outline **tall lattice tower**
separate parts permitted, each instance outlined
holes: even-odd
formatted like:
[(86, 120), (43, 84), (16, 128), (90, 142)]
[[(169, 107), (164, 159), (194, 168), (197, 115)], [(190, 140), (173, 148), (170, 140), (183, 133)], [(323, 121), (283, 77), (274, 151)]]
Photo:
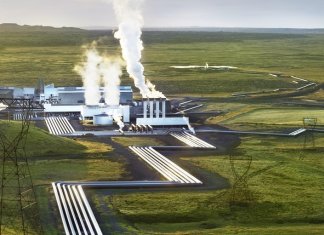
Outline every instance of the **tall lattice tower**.
[(304, 158), (307, 151), (307, 150), (311, 150), (315, 149), (316, 144), (313, 130), (315, 130), (317, 125), (317, 118), (313, 117), (304, 117), (303, 120), (304, 129), (308, 130), (305, 132), (304, 133), (304, 137), (303, 148), (301, 149), (299, 158), (302, 159)]
[[(237, 156), (233, 155), (230, 155), (229, 158), (231, 169), (234, 177), (234, 181), (229, 195), (229, 201), (230, 205), (245, 203), (252, 201), (253, 197), (253, 196), (248, 186), (249, 173), (252, 162), (252, 157), (250, 156), (241, 155)], [(243, 163), (241, 167), (236, 167), (236, 161), (239, 161)]]
[[(22, 99), (9, 102), (4, 102), (8, 104), (8, 108), (13, 110), (18, 107), (21, 112), (21, 126), (13, 135), (5, 135), (5, 129), (11, 127), (12, 123), (9, 122), (1, 125), (0, 132), (1, 175), (0, 204), (0, 235), (16, 234), (42, 234), (39, 212), (34, 187), (32, 181), (27, 159), (25, 148), (30, 122), (30, 116), (32, 109), (32, 101), (28, 99)], [(10, 130), (15, 130), (13, 126)]]

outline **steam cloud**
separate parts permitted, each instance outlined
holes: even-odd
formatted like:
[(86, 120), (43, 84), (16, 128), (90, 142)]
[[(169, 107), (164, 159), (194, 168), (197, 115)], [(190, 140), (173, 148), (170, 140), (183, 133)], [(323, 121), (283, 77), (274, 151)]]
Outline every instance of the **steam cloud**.
[(105, 89), (105, 103), (110, 106), (117, 106), (119, 105), (120, 97), (120, 91), (119, 87), (120, 83), (120, 76), (122, 75), (121, 66), (119, 62), (120, 61), (113, 60), (106, 58), (105, 57), (99, 67), (101, 72), (104, 85)]
[(79, 73), (83, 80), (83, 84), (85, 89), (85, 101), (86, 105), (96, 105), (99, 103), (100, 97), (100, 72), (97, 66), (101, 63), (102, 59), (98, 52), (95, 48), (93, 44), (91, 47), (86, 50), (85, 55), (85, 60), (82, 64), (75, 66), (74, 70), (78, 73)]
[(113, 0), (113, 4), (115, 13), (119, 22), (119, 29), (114, 35), (116, 39), (119, 39), (122, 50), (122, 56), (126, 63), (126, 67), (127, 71), (130, 76), (134, 81), (135, 86), (139, 89), (143, 97), (160, 97), (164, 95), (162, 93), (155, 90), (155, 86), (149, 81), (145, 79), (144, 72), (144, 68), (140, 61), (141, 61), (143, 47), (143, 43), (141, 39), (143, 22), (143, 18), (141, 14), (141, 6), (144, 0)]
[(74, 70), (82, 77), (85, 90), (85, 101), (86, 105), (98, 105), (101, 98), (100, 93), (100, 87), (103, 82), (105, 89), (105, 102), (109, 105), (119, 105), (120, 92), (119, 88), (120, 82), (120, 77), (122, 73), (120, 60), (116, 59), (112, 59), (106, 56), (101, 56), (96, 48), (96, 44), (94, 41), (90, 46), (85, 48), (85, 57), (83, 62), (75, 67)]
[[(143, 47), (143, 43), (141, 39), (143, 22), (143, 18), (141, 14), (141, 6), (144, 0), (112, 0), (114, 8), (119, 24), (119, 29), (114, 35), (115, 38), (119, 40), (122, 50), (122, 56), (126, 63), (126, 69), (129, 75), (134, 81), (135, 86), (139, 89), (143, 97), (156, 98), (165, 97), (161, 92), (156, 91), (155, 87), (144, 75), (144, 68), (140, 61), (141, 61)], [(85, 101), (86, 105), (98, 105), (100, 98), (100, 86), (103, 82), (105, 89), (105, 102), (109, 105), (119, 105), (120, 90), (119, 90), (121, 71), (121, 61), (118, 59), (114, 59), (101, 55), (96, 48), (96, 43), (92, 43), (91, 45), (85, 48), (85, 58), (83, 62), (75, 67), (75, 71), (81, 75), (85, 89)], [(109, 0), (103, 0), (109, 2)]]

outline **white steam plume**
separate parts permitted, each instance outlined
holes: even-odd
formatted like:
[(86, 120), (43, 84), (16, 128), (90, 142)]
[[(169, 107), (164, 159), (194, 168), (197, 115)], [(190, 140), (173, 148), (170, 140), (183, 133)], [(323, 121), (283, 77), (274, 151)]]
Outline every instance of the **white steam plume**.
[(113, 115), (113, 118), (119, 127), (121, 131), (122, 131), (122, 130), (124, 127), (125, 126), (121, 119), (122, 118), (118, 115)]
[(98, 52), (95, 48), (95, 44), (92, 44), (86, 51), (85, 55), (85, 59), (84, 62), (79, 65), (75, 66), (74, 70), (82, 77), (85, 90), (85, 101), (86, 105), (96, 105), (99, 103), (100, 99), (100, 72), (98, 68), (102, 60), (102, 58), (98, 53)]
[(111, 106), (115, 106), (119, 105), (120, 97), (120, 91), (119, 87), (120, 83), (120, 77), (122, 74), (121, 65), (119, 61), (106, 58), (104, 58), (101, 63), (99, 69), (100, 67), (100, 72), (102, 75), (102, 77), (105, 89), (105, 100), (106, 104)]
[(110, 58), (104, 55), (105, 56), (100, 55), (96, 48), (96, 44), (94, 41), (89, 47), (85, 47), (85, 58), (83, 62), (75, 67), (74, 70), (82, 76), (84, 88), (85, 88), (85, 105), (98, 105), (101, 97), (100, 94), (100, 88), (102, 83), (104, 86), (105, 100), (106, 104), (113, 106), (119, 105), (120, 95), (120, 91), (119, 87), (120, 83), (120, 77), (122, 73), (121, 68), (121, 59), (117, 58)]
[(147, 80), (145, 79), (144, 72), (144, 68), (140, 61), (141, 61), (141, 53), (144, 48), (141, 38), (142, 33), (141, 29), (143, 25), (143, 19), (141, 13), (141, 7), (143, 0), (113, 0), (114, 10), (116, 14), (119, 24), (119, 29), (114, 35), (116, 39), (119, 39), (122, 50), (122, 54), (123, 58), (126, 62), (126, 67), (127, 71), (130, 76), (134, 81), (135, 86), (139, 89), (142, 96), (146, 97), (150, 97), (161, 94), (160, 92), (156, 92), (154, 88), (153, 91), (148, 84), (152, 84)]

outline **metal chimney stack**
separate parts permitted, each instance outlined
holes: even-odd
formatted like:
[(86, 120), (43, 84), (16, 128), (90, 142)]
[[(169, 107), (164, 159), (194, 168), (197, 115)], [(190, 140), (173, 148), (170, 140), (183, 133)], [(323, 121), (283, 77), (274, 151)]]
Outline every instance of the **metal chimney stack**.
[(165, 118), (166, 116), (166, 98), (162, 98), (162, 118)]
[(154, 99), (150, 98), (152, 99), (147, 99), (149, 100), (150, 112), (150, 118), (154, 118)]

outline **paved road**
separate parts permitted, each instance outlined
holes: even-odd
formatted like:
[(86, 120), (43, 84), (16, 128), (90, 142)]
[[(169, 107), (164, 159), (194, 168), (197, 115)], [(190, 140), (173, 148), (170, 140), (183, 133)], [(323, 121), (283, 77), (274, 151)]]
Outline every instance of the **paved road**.
[(163, 130), (154, 130), (152, 134), (152, 132), (134, 132), (126, 131), (122, 133), (117, 130), (108, 130), (104, 131), (77, 131), (73, 133), (66, 134), (62, 134), (62, 136), (71, 137), (75, 137), (88, 135), (99, 136), (142, 136), (167, 135), (168, 133), (167, 131)]
[(237, 134), (256, 135), (273, 136), (290, 137), (294, 137), (300, 135), (305, 132), (308, 131), (312, 131), (314, 130), (309, 130), (302, 128), (298, 129), (296, 129), (296, 130), (289, 133), (277, 132), (272, 132), (246, 131), (228, 130), (210, 129), (196, 129), (195, 132), (198, 133), (216, 133), (233, 134)]

